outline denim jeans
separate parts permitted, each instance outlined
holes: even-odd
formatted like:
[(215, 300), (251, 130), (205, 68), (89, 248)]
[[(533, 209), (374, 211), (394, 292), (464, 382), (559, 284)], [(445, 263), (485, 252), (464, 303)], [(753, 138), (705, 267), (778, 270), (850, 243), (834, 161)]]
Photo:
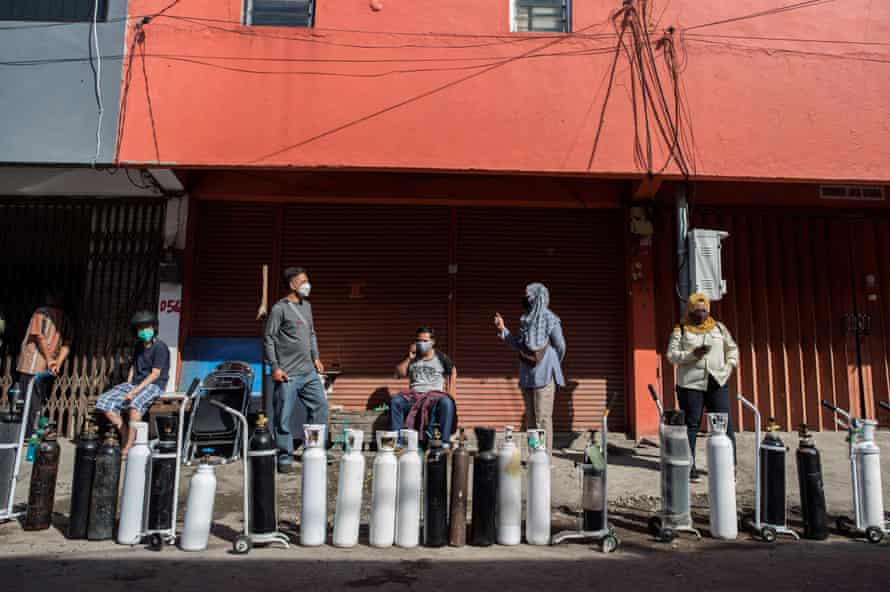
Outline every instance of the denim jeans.
[[(427, 433), (419, 436), (424, 441), (431, 437), (431, 427), (434, 423), (439, 425), (443, 438), (446, 443), (452, 433), (455, 414), (455, 406), (453, 400), (447, 396), (440, 399), (433, 405), (430, 421), (427, 427)], [(402, 429), (414, 402), (401, 394), (392, 398), (389, 403), (390, 407), (390, 429), (395, 432)], [(414, 429), (414, 426), (408, 426), (409, 429)]]
[(734, 461), (736, 460), (736, 452), (735, 437), (730, 410), (730, 395), (728, 385), (720, 386), (713, 378), (709, 376), (708, 391), (702, 391), (677, 387), (679, 407), (684, 411), (688, 438), (692, 454), (692, 467), (695, 468), (695, 445), (704, 409), (706, 408), (708, 412), (728, 413), (727, 436), (732, 440)]
[(290, 433), (290, 421), (299, 397), (307, 408), (307, 424), (319, 424), (327, 426), (328, 420), (328, 405), (324, 388), (320, 377), (314, 370), (311, 373), (303, 375), (290, 375), (288, 382), (275, 383), (274, 398), (275, 419), (274, 432), (277, 446), (279, 450), (279, 464), (286, 464), (292, 462), (293, 446), (294, 435)]

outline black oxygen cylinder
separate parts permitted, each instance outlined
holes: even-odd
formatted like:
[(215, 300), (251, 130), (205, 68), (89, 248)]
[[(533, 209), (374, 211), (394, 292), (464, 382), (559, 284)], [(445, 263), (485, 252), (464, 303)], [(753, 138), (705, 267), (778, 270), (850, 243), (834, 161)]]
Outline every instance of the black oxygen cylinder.
[(99, 443), (97, 438), (95, 425), (88, 421), (84, 426), (79, 436), (75, 452), (75, 462), (72, 483), (68, 529), (67, 536), (72, 539), (84, 539), (87, 535), (90, 501), (95, 470), (95, 466)]
[(60, 451), (55, 432), (50, 428), (45, 436), (44, 441), (40, 444), (32, 470), (27, 511), (23, 525), (23, 529), (28, 531), (48, 529), (51, 525), (60, 455)]
[(176, 457), (177, 437), (174, 431), (175, 424), (157, 422), (160, 430), (158, 441), (151, 455), (148, 498), (148, 506), (146, 527), (150, 531), (161, 531), (171, 529), (173, 525), (173, 505), (176, 481)]
[(442, 547), (448, 544), (449, 531), (448, 526), (449, 503), (448, 496), (448, 453), (442, 446), (441, 435), (438, 426), (433, 426), (433, 437), (430, 441), (430, 448), (427, 454), (426, 463), (426, 478), (424, 524), (424, 546), (431, 547)]
[(771, 418), (764, 440), (760, 446), (761, 509), (760, 507), (761, 521), (766, 524), (778, 526), (784, 526), (786, 521), (786, 447), (776, 433), (779, 427)]
[(828, 537), (829, 533), (820, 454), (806, 425), (802, 425), (799, 434), (800, 438), (799, 447), (796, 454), (799, 484), (801, 496), (801, 509), (804, 525), (804, 537), (809, 539), (824, 540)]
[(250, 469), (250, 491), (251, 495), (250, 518), (250, 529), (252, 534), (267, 534), (276, 532), (278, 528), (277, 520), (276, 495), (276, 445), (273, 437), (267, 426), (268, 420), (261, 414), (256, 421), (256, 429), (250, 443), (249, 457)]
[(496, 541), (496, 506), (498, 477), (497, 476), (497, 457), (494, 451), (495, 441), (495, 430), (490, 428), (478, 427), (475, 430), (479, 451), (474, 460), (473, 467), (473, 491), (471, 525), (471, 545), (478, 546), (492, 546)]
[(121, 466), (121, 452), (113, 432), (109, 432), (97, 453), (96, 466), (91, 497), (87, 536), (88, 540), (112, 540), (116, 516)]
[[(15, 469), (16, 450), (12, 448), (2, 448), (0, 452), (0, 509), (6, 509), (14, 482), (13, 476)], [(22, 414), (13, 406), (11, 411), (0, 414), (0, 444), (14, 444), (18, 445), (20, 433), (22, 426)]]

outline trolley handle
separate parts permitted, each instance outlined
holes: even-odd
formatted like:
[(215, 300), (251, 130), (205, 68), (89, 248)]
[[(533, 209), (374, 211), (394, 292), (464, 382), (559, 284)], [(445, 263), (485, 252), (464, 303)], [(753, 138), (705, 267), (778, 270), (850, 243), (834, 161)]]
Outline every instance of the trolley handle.
[(879, 406), (886, 410), (886, 411), (890, 411), (890, 403), (888, 403), (884, 401), (879, 401)]
[(649, 383), (648, 388), (648, 392), (649, 390), (650, 395), (654, 402), (658, 403), (659, 401), (658, 395), (653, 385)]
[(650, 383), (648, 386), (648, 390), (652, 399), (655, 404), (659, 414), (659, 416), (663, 416), (664, 412), (662, 404), (659, 398), (656, 390), (654, 386)]
[(605, 408), (603, 413), (604, 417), (609, 415), (611, 408), (613, 404), (617, 398), (617, 392), (614, 391), (607, 393)]
[(846, 411), (840, 408), (828, 401), (823, 399), (821, 401), (821, 405), (832, 411), (841, 415), (849, 420), (851, 418), (850, 414)]

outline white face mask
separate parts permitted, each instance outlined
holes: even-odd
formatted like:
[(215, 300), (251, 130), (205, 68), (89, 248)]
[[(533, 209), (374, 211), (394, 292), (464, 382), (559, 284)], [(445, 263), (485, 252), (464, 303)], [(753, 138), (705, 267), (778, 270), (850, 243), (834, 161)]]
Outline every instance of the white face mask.
[(305, 298), (309, 297), (311, 290), (311, 284), (307, 281), (300, 286), (297, 291), (301, 298)]

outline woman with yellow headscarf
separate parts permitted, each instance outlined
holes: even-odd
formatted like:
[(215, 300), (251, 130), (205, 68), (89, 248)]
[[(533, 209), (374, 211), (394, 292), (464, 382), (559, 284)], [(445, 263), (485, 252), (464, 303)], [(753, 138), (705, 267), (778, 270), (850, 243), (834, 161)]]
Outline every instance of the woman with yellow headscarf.
[[(689, 479), (695, 483), (700, 480), (695, 464), (695, 448), (698, 430), (704, 411), (730, 414), (730, 398), (728, 382), (732, 372), (738, 365), (738, 347), (726, 327), (711, 316), (709, 299), (704, 294), (694, 294), (688, 298), (686, 314), (672, 332), (666, 356), (677, 368), (677, 394), (680, 407), (684, 411), (688, 437), (692, 453), (692, 466)], [(735, 450), (735, 438), (731, 419), (726, 429)]]

